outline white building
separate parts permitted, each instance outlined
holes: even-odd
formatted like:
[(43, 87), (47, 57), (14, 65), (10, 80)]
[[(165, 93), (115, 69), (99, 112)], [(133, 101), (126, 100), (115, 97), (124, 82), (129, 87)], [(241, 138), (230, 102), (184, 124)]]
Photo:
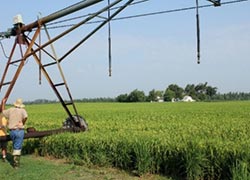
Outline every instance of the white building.
[(194, 102), (196, 100), (193, 100), (191, 96), (184, 96), (182, 100), (184, 102)]

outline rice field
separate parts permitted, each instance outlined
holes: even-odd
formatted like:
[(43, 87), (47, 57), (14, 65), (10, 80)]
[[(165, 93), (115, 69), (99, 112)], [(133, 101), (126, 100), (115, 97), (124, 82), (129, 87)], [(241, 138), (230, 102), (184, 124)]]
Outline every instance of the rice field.
[[(76, 104), (79, 114), (84, 116), (88, 123), (89, 127), (89, 131), (80, 133), (67, 133), (50, 136), (42, 139), (33, 139), (25, 140), (24, 152), (29, 153), (38, 153), (44, 156), (48, 155), (58, 158), (65, 158), (72, 162), (77, 164), (92, 165), (111, 167), (115, 167), (134, 172), (140, 175), (148, 173), (165, 175), (174, 179), (249, 179), (250, 148), (250, 127), (249, 123), (250, 111), (250, 101), (238, 101), (236, 102), (215, 102), (175, 103), (80, 103)], [(29, 114), (27, 126), (32, 126), (39, 130), (48, 130), (62, 127), (62, 123), (67, 117), (67, 116), (60, 104), (43, 104), (41, 105), (27, 105), (26, 108)]]

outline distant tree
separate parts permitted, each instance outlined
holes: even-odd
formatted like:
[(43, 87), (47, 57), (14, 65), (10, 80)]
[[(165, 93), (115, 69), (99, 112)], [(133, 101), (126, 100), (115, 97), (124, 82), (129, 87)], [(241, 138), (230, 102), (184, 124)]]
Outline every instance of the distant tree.
[(145, 93), (142, 91), (140, 91), (136, 89), (130, 93), (127, 98), (128, 102), (145, 102), (146, 98)]
[(196, 94), (195, 85), (193, 84), (187, 84), (184, 90), (184, 93), (189, 96), (190, 96), (194, 99), (196, 99)]
[(147, 101), (151, 102), (152, 101), (157, 101), (160, 97), (162, 100), (163, 96), (163, 91), (161, 91), (153, 89), (153, 90), (150, 91), (148, 96), (147, 97)]
[(195, 90), (197, 95), (200, 94), (205, 94), (207, 85), (207, 83), (206, 81), (203, 85), (203, 83), (199, 83), (199, 84), (195, 86)]
[(217, 91), (217, 87), (207, 86), (206, 89), (206, 95), (210, 98), (208, 99), (212, 99), (212, 97), (216, 95)]
[(194, 99), (199, 101), (207, 100), (211, 100), (215, 98), (219, 98), (222, 99), (222, 97), (220, 97), (216, 96), (217, 92), (217, 87), (208, 86), (206, 81), (203, 85), (203, 83), (199, 83), (198, 85), (190, 84), (186, 85), (186, 86), (184, 90), (185, 94), (190, 96)]
[(173, 98), (183, 99), (181, 98), (183, 98), (183, 94), (184, 92), (183, 88), (182, 88), (175, 84), (170, 84), (172, 85), (169, 85), (165, 91), (164, 95), (164, 99), (165, 101), (169, 101)]
[(116, 100), (118, 102), (127, 102), (128, 100), (128, 95), (126, 94), (122, 94), (118, 96), (117, 95)]
[(165, 93), (164, 94), (164, 101), (171, 101), (174, 97), (175, 99), (175, 92), (174, 91), (170, 89), (166, 89)]
[(205, 93), (198, 93), (197, 95), (197, 99), (200, 101), (204, 101), (208, 98), (207, 97)]

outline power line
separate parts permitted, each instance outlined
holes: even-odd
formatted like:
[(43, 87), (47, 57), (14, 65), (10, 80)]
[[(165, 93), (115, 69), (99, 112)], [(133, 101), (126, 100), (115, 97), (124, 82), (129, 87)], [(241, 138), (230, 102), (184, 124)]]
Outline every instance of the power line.
[[(186, 11), (196, 9), (196, 6), (192, 6), (194, 7), (190, 7), (175, 9), (162, 11), (149, 13), (135, 15), (123, 17), (112, 19), (114, 20), (118, 20), (134, 18), (141, 17), (156, 15), (171, 13), (183, 11)], [(222, 3), (220, 4), (223, 5), (237, 3), (243, 2), (245, 1), (249, 1), (247, 0), (233, 0), (235, 1), (230, 1)], [(214, 7), (213, 3), (208, 5), (204, 5), (198, 6), (199, 9), (203, 8)]]
[[(112, 21), (119, 20), (129, 19), (142, 17), (158, 15), (172, 13), (186, 11), (193, 10), (197, 8), (196, 6), (191, 6), (193, 7), (187, 7), (175, 9), (168, 10), (155, 12), (140, 14), (128, 16), (121, 17), (112, 19)], [(232, 1), (222, 2), (221, 5), (225, 5), (239, 3), (249, 1), (247, 0), (234, 0)], [(52, 24), (48, 24), (51, 25), (64, 22), (71, 20), (76, 20), (74, 19), (85, 17), (89, 15), (83, 15), (85, 16), (80, 16), (73, 18), (57, 22), (56, 22)], [(64, 25), (51, 27), (47, 27), (50, 29), (62, 28), (66, 27), (73, 26), (76, 24), (68, 24)], [(214, 7), (214, 5), (212, 4), (208, 4), (206, 5), (202, 5), (198, 6), (199, 9), (203, 8)], [(95, 21), (88, 22), (85, 24), (90, 24), (103, 22), (103, 20), (99, 20)], [(137, 4), (142, 2), (149, 1), (147, 0), (144, 0), (137, 2)]]

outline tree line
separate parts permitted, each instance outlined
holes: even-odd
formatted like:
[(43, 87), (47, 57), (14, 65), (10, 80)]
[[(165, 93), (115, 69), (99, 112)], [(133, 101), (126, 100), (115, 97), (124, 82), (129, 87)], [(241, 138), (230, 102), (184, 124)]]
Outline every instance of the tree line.
[[(143, 91), (136, 89), (129, 93), (121, 94), (114, 98), (91, 98), (75, 99), (75, 102), (157, 102), (161, 101), (168, 102), (174, 99), (178, 101), (178, 100), (182, 100), (184, 96), (190, 96), (196, 101), (221, 101), (244, 100), (250, 100), (250, 93), (241, 92), (237, 92), (221, 93), (217, 92), (218, 88), (209, 85), (206, 81), (205, 83), (193, 84), (187, 84), (184, 88), (179, 86), (176, 84), (171, 84), (167, 86), (165, 90), (157, 90), (153, 89), (147, 94)], [(54, 100), (38, 99), (34, 101), (24, 102), (30, 104), (54, 103), (59, 101)]]
[(122, 94), (116, 97), (116, 101), (119, 102), (146, 102), (163, 101), (168, 102), (173, 100), (174, 99), (178, 101), (178, 100), (182, 100), (184, 96), (190, 96), (196, 101), (224, 101), (231, 100), (229, 101), (236, 100), (250, 100), (250, 93), (238, 92), (231, 92), (222, 94), (217, 92), (218, 88), (216, 87), (211, 86), (206, 82), (204, 83), (200, 83), (196, 85), (194, 84), (188, 84), (183, 88), (179, 86), (176, 84), (170, 84), (164, 91), (160, 90), (156, 90), (154, 89), (150, 91), (149, 92), (146, 96), (144, 92), (137, 89), (134, 90), (128, 94)]

